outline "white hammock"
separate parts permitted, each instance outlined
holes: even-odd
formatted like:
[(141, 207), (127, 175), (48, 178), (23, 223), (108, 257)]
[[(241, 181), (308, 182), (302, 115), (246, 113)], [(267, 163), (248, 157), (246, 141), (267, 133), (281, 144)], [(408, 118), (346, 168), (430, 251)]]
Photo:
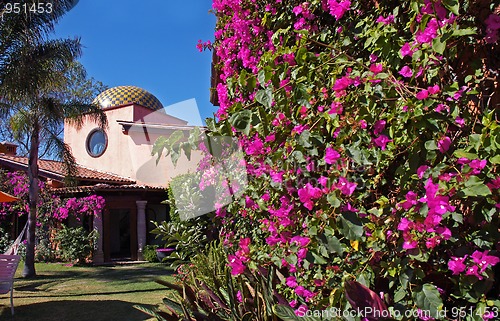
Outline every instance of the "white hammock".
[(27, 221), (23, 229), (12, 245), (2, 254), (6, 255), (17, 255), (19, 246), (22, 240), (28, 225), (28, 223)]

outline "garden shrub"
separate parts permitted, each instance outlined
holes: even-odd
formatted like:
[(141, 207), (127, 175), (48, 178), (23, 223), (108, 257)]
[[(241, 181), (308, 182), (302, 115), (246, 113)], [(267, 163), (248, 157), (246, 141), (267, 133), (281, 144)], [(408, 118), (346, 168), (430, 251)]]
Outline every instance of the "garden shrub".
[(35, 255), (35, 261), (38, 262), (53, 262), (57, 260), (57, 251), (53, 248), (53, 244), (49, 240), (44, 238), (45, 239), (39, 239), (38, 243), (36, 244)]
[(86, 259), (89, 258), (93, 251), (95, 243), (98, 237), (98, 234), (96, 230), (89, 232), (81, 227), (76, 227), (74, 228), (63, 225), (57, 233), (55, 237), (55, 241), (58, 242), (58, 250), (60, 257), (64, 260), (79, 263), (86, 263)]
[(215, 237), (211, 234), (215, 234), (212, 227), (211, 219), (207, 217), (200, 217), (184, 221), (174, 222), (163, 222), (161, 223), (153, 222), (157, 227), (151, 232), (161, 238), (161, 240), (165, 242), (164, 248), (173, 248), (175, 249), (165, 260), (169, 262), (171, 267), (175, 268), (181, 264), (187, 263), (198, 254), (204, 251), (207, 244)]
[[(101, 196), (95, 195), (91, 195), (75, 198), (64, 199), (47, 188), (43, 182), (40, 182), (40, 200), (38, 205), (37, 220), (37, 225), (35, 235), (36, 239), (35, 260), (39, 262), (49, 262), (61, 259), (65, 260), (69, 258), (59, 258), (56, 249), (56, 245), (54, 242), (54, 235), (56, 231), (66, 224), (69, 218), (73, 218), (82, 223), (101, 212), (105, 206), (105, 199)], [(12, 215), (22, 216), (27, 215), (28, 203), (28, 179), (26, 173), (22, 172), (9, 172), (4, 170), (0, 170), (0, 185), (2, 189), (19, 198), (21, 200), (10, 203), (0, 203), (0, 222), (3, 226), (10, 227), (12, 223)]]
[(171, 283), (160, 280), (156, 282), (166, 286), (170, 289), (176, 291), (175, 297), (171, 296), (163, 300), (167, 311), (161, 310), (152, 310), (146, 307), (138, 306), (135, 307), (155, 317), (159, 321), (169, 320), (230, 321), (281, 321), (274, 315), (273, 308), (277, 302), (287, 303), (282, 297), (276, 294), (276, 286), (280, 281), (274, 269), (249, 272), (232, 279), (227, 259), (227, 254), (222, 244), (216, 241), (209, 244), (205, 253), (201, 253), (192, 259), (192, 263), (180, 267), (176, 276), (177, 282)]
[(158, 262), (157, 253), (156, 255), (156, 250), (158, 247), (158, 245), (146, 245), (143, 250), (143, 259), (149, 262)]
[[(187, 173), (180, 175), (176, 176), (171, 180), (167, 189), (168, 197), (166, 201), (169, 205), (169, 213), (170, 221), (176, 223), (180, 222), (179, 211), (179, 206), (183, 211), (185, 207), (189, 207), (192, 202), (192, 197), (190, 199), (181, 197), (177, 201), (173, 190), (181, 190), (187, 185), (192, 185), (192, 181), (196, 178), (196, 175), (191, 173)], [(190, 195), (192, 196), (192, 193), (185, 193), (186, 196)]]
[(9, 232), (8, 234), (4, 229), (0, 227), (0, 253), (4, 253), (9, 247), (12, 243), (12, 241), (9, 236)]
[[(213, 0), (213, 7), (218, 17), (214, 46), (218, 72), (216, 89), (220, 107), (214, 120), (208, 120), (208, 135), (237, 137), (245, 153), (249, 182), (243, 196), (225, 207), (219, 206), (216, 215), (224, 243), (232, 247), (228, 259), (233, 277), (274, 264), (286, 278), (280, 291), (299, 315), (334, 307), (344, 312), (352, 306), (345, 291), (352, 283), (354, 291), (379, 294), (393, 317), (402, 321), (408, 313), (420, 319), (456, 319), (461, 312), (464, 320), (496, 319), (499, 308), (500, 193), (499, 58), (500, 1), (415, 0), (399, 2), (384, 0), (363, 1), (333, 0), (289, 1)], [(214, 174), (201, 167), (197, 173), (201, 176)], [(170, 150), (180, 151), (179, 145)]]

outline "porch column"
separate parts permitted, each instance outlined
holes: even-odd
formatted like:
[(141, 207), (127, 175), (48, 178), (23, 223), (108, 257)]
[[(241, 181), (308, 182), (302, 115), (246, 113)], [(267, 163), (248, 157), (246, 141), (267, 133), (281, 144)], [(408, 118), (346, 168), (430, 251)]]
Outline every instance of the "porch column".
[(146, 210), (147, 201), (136, 201), (137, 207), (137, 240), (138, 244), (137, 251), (137, 259), (140, 261), (144, 260), (143, 253), (143, 249), (146, 244), (146, 213), (145, 208)]
[(94, 212), (93, 222), (93, 226), (94, 230), (96, 230), (99, 235), (95, 245), (95, 249), (93, 257), (93, 262), (96, 264), (104, 263), (103, 242), (103, 212), (102, 210), (95, 213)]

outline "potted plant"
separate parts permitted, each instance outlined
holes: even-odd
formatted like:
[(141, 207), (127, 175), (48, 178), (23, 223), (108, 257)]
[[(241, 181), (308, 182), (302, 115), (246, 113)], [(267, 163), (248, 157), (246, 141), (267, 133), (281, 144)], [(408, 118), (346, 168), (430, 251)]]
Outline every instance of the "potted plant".
[(157, 248), (156, 251), (157, 257), (159, 261), (159, 262), (163, 262), (163, 259), (169, 256), (175, 249), (176, 248)]

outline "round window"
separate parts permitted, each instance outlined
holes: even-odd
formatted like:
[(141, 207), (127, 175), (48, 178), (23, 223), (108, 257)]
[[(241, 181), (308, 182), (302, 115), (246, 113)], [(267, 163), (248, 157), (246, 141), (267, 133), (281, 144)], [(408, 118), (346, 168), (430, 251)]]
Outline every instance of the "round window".
[(107, 138), (105, 132), (100, 129), (93, 129), (95, 130), (91, 131), (87, 138), (86, 148), (89, 155), (93, 157), (97, 157), (101, 156), (104, 152), (107, 146)]

